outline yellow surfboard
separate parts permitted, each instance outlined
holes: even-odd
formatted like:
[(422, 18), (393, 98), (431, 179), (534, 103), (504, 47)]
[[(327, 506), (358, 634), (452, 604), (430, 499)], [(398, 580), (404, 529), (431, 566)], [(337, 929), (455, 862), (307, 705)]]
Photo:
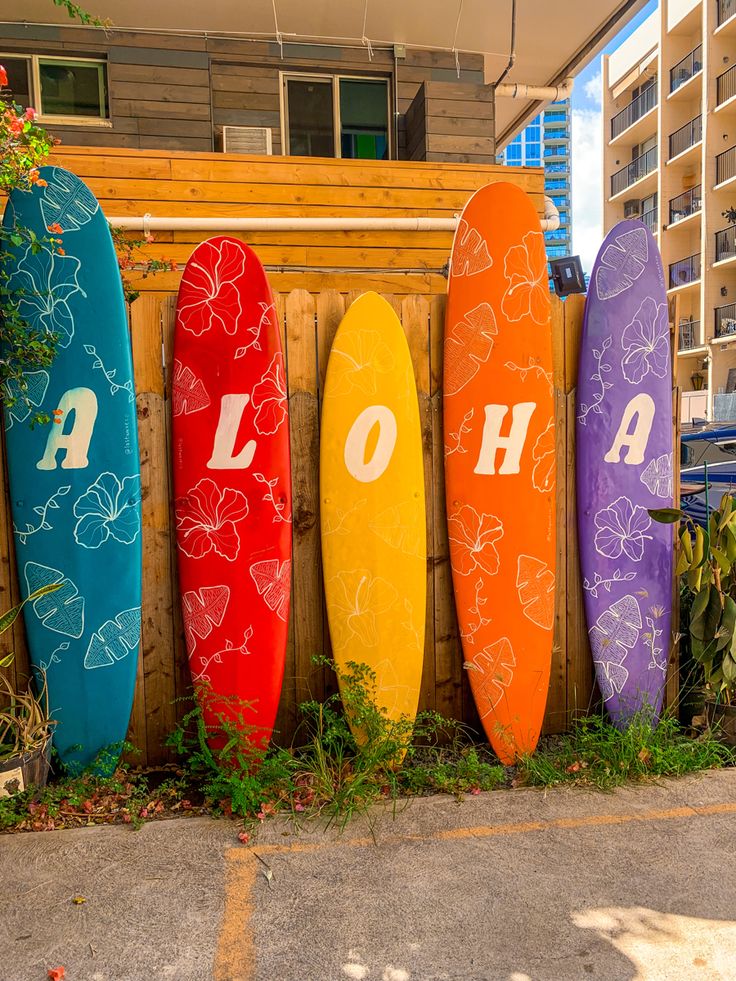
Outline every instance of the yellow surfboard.
[(375, 673), (377, 705), (393, 720), (416, 717), (423, 662), (426, 592), (426, 543), (422, 440), (417, 394), (410, 353), (401, 324), (391, 306), (375, 292), (367, 292), (352, 303), (336, 334), (329, 358), (323, 399), (320, 458), (321, 533), (326, 603), (334, 659), (341, 673), (349, 674), (348, 663), (365, 664)]

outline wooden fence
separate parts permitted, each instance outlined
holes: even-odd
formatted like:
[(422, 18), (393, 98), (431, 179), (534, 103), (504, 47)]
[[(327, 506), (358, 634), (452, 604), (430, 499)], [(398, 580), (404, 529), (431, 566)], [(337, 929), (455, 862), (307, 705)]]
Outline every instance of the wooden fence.
[[(170, 395), (175, 295), (148, 292), (130, 307), (141, 456), (143, 524), (143, 627), (137, 686), (129, 738), (142, 752), (143, 762), (156, 763), (168, 758), (162, 743), (186, 705), (176, 701), (191, 690), (177, 590), (170, 467)], [(309, 697), (320, 699), (335, 688), (331, 673), (313, 665), (312, 655), (330, 652), (321, 576), (318, 476), (320, 403), (330, 346), (344, 312), (356, 294), (296, 290), (276, 297), (286, 351), (290, 413), (293, 497), (293, 590), (285, 680), (277, 724), (277, 742), (290, 743), (298, 721), (298, 704)], [(427, 513), (427, 627), (420, 707), (433, 709), (480, 729), (464, 670), (453, 603), (444, 500), (442, 422), (442, 346), (445, 297), (440, 295), (387, 296), (404, 325), (414, 364), (423, 432)], [(574, 475), (574, 392), (583, 306), (582, 296), (552, 302), (555, 361), (554, 375), (557, 435), (557, 589), (553, 663), (544, 731), (565, 731), (573, 714), (589, 709), (593, 692), (593, 672), (584, 619), (577, 547)], [(6, 498), (0, 518), (0, 602), (3, 608), (19, 596), (12, 552), (12, 525)], [(22, 624), (18, 620), (13, 635), (17, 658), (13, 672), (22, 675), (28, 670)]]

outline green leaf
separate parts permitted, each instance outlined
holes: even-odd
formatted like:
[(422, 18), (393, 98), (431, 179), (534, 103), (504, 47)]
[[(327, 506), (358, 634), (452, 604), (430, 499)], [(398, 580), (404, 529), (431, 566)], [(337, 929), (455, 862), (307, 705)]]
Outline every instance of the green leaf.
[(34, 601), (42, 596), (55, 591), (61, 587), (61, 583), (50, 584), (40, 587), (23, 600), (18, 604), (0, 616), (0, 635), (12, 626), (26, 603)]
[(711, 554), (716, 560), (722, 571), (726, 575), (728, 575), (731, 569), (731, 564), (728, 559), (726, 554), (720, 549), (712, 545), (711, 550)]
[(718, 631), (718, 637), (716, 646), (716, 650), (721, 650), (727, 647), (731, 650), (734, 632), (736, 628), (736, 602), (729, 596), (725, 596), (723, 603), (723, 611)]
[(711, 585), (703, 588), (696, 597), (691, 612), (690, 631), (693, 636), (707, 643), (715, 638), (723, 610), (721, 596), (717, 588)]
[(674, 523), (680, 520), (684, 517), (684, 513), (680, 509), (670, 508), (663, 508), (661, 509), (648, 509), (648, 513), (652, 519), (660, 523)]
[(736, 681), (736, 662), (728, 652), (724, 655), (721, 667), (723, 674), (724, 681), (731, 685)]

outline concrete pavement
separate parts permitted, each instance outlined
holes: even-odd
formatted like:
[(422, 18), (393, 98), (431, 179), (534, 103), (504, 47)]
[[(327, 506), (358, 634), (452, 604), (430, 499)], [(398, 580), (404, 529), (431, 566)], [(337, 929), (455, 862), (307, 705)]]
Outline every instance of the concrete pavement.
[(628, 788), (607, 795), (572, 789), (499, 791), (457, 803), (440, 797), (415, 801), (394, 815), (384, 806), (340, 833), (310, 824), (298, 833), (284, 820), (264, 825), (253, 848), (238, 844), (234, 823), (199, 818), (153, 823), (134, 833), (128, 826), (0, 837), (0, 981), (45, 981), (48, 968), (64, 965), (67, 981), (346, 981), (576, 981), (580, 979), (678, 981), (736, 980), (736, 771), (719, 771), (681, 780)]

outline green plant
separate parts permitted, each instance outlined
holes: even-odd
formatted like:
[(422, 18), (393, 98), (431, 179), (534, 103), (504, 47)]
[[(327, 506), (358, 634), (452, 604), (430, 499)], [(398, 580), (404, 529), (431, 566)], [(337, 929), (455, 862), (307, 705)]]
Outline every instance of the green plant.
[(287, 751), (277, 749), (268, 754), (258, 743), (256, 730), (246, 719), (252, 704), (233, 697), (216, 696), (205, 686), (200, 686), (195, 703), (167, 739), (167, 743), (182, 759), (187, 780), (199, 788), (214, 809), (244, 817), (255, 817), (266, 803), (275, 810), (274, 801), (286, 800), (291, 792), (291, 757)]
[(575, 784), (609, 790), (626, 782), (683, 774), (733, 764), (736, 760), (734, 754), (709, 733), (692, 739), (673, 717), (664, 717), (655, 728), (648, 713), (640, 713), (624, 730), (619, 730), (600, 716), (584, 717), (576, 721), (571, 733), (555, 738), (532, 755), (520, 760), (516, 783), (537, 786), (553, 786), (561, 784)]
[[(34, 287), (29, 288), (30, 277), (10, 271), (9, 260), (22, 251), (37, 265), (52, 263), (54, 254), (64, 255), (57, 227), (51, 226), (48, 230), (49, 234), (40, 236), (16, 221), (12, 210), (6, 210), (5, 223), (0, 226), (0, 346), (2, 350), (0, 361), (0, 394), (8, 409), (20, 402), (23, 410), (18, 417), (30, 418), (31, 423), (50, 421), (47, 414), (37, 412), (29, 393), (28, 373), (48, 366), (54, 359), (58, 344), (58, 334), (51, 329), (43, 313), (47, 305), (46, 297)], [(7, 84), (7, 75), (0, 65), (0, 191), (9, 194), (14, 191), (29, 191), (33, 186), (46, 183), (39, 177), (39, 167), (50, 152), (55, 142), (45, 130), (35, 124), (35, 111), (31, 108), (24, 108), (4, 98), (2, 90)]]
[(676, 573), (682, 579), (693, 596), (689, 617), (689, 639), (692, 658), (702, 666), (706, 693), (717, 700), (731, 704), (736, 694), (736, 510), (733, 496), (725, 493), (717, 510), (707, 510), (707, 527), (697, 524), (680, 509), (656, 509), (649, 512), (653, 519), (663, 523), (677, 523), (679, 527), (679, 544)]
[[(5, 704), (0, 710), (0, 761), (28, 752), (32, 752), (45, 746), (54, 724), (49, 715), (45, 674), (38, 672), (41, 681), (39, 694), (35, 694), (30, 684), (23, 690), (16, 689), (5, 676), (0, 676), (0, 698)], [(26, 603), (33, 601), (60, 588), (60, 584), (51, 584), (39, 588), (0, 617), (0, 636), (11, 628)], [(0, 656), (0, 668), (9, 667), (14, 658), (13, 651)]]

